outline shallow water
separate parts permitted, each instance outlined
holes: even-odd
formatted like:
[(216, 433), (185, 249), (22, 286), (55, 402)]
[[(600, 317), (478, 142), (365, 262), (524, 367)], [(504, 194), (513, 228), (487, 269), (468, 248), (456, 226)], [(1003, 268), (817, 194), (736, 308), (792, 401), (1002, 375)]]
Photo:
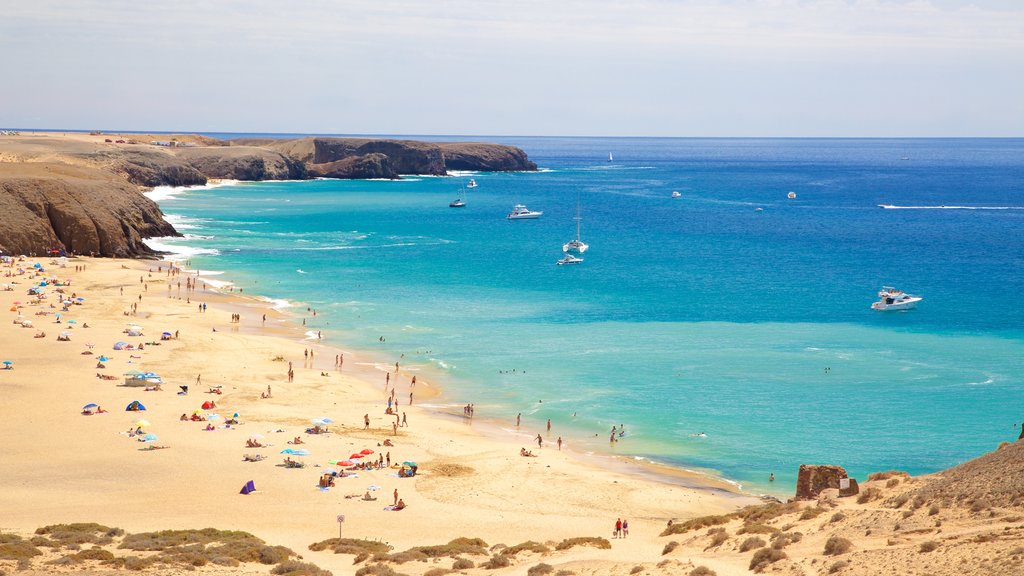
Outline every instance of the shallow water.
[[(894, 467), (920, 474), (946, 468), (1017, 437), (1024, 370), (1024, 140), (852, 140), (489, 138), (523, 147), (544, 171), (526, 174), (465, 174), (449, 178), (415, 177), (400, 181), (321, 181), (247, 184), (190, 190), (160, 200), (186, 238), (157, 243), (190, 254), (193, 268), (221, 271), (251, 292), (303, 302), (320, 312), (306, 323), (334, 340), (399, 357), (407, 368), (428, 367), (445, 373), (445, 403), (476, 402), (477, 414), (508, 420), (523, 412), (523, 434), (535, 435), (549, 417), (556, 433), (583, 449), (608, 449), (608, 432), (621, 422), (628, 433), (612, 450), (672, 464), (715, 471), (754, 490), (790, 492), (799, 463), (837, 463), (856, 475)], [(925, 296), (917, 311), (878, 313), (868, 307), (883, 283)], [(582, 197), (583, 239), (592, 246), (578, 266), (556, 266), (562, 244), (574, 236), (577, 193)], [(503, 217), (518, 202), (545, 213), (539, 220), (510, 222)], [(447, 208), (472, 176), (480, 185), (466, 194), (467, 208)], [(919, 208), (882, 210), (880, 204)]]

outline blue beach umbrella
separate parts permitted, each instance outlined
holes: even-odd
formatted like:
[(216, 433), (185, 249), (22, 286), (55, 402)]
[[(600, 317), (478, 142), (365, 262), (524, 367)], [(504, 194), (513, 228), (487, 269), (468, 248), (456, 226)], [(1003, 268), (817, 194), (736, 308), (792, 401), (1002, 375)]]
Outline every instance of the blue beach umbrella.
[(94, 408), (96, 408), (99, 406), (98, 405), (94, 403), (90, 403), (84, 406), (83, 405), (83, 410)]
[(7, 365), (13, 365), (13, 362), (8, 360), (6, 360), (2, 362), (4, 363), (2, 364)]
[(335, 422), (330, 418), (324, 417), (319, 419), (325, 423), (331, 423)]
[(327, 468), (323, 470), (323, 474), (335, 475), (339, 472), (336, 469), (332, 468)]
[(72, 319), (67, 321), (68, 324), (76, 324), (77, 322), (77, 320)]
[(403, 461), (403, 465), (413, 467), (417, 467), (417, 466), (416, 462), (409, 461), (405, 461), (404, 463)]
[(78, 297), (74, 299), (80, 302), (85, 301), (85, 298), (81, 297)]
[(287, 448), (289, 449), (282, 450), (280, 454), (286, 454), (300, 456), (308, 456), (309, 454), (308, 450), (304, 449), (295, 449)]
[(109, 358), (105, 356), (100, 356), (98, 359), (99, 361), (104, 362), (109, 360)]
[(158, 440), (158, 437), (154, 434), (151, 433), (144, 435), (141, 439), (142, 442), (150, 442)]

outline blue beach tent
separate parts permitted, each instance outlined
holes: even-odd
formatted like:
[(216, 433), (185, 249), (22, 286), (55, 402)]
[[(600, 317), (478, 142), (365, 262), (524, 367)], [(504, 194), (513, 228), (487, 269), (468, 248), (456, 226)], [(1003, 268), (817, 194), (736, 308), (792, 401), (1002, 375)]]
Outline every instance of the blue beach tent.
[(135, 400), (126, 407), (125, 411), (145, 411), (146, 407), (142, 404), (139, 401)]
[(252, 492), (256, 491), (254, 481), (250, 480), (243, 487), (240, 492), (240, 494), (247, 495)]

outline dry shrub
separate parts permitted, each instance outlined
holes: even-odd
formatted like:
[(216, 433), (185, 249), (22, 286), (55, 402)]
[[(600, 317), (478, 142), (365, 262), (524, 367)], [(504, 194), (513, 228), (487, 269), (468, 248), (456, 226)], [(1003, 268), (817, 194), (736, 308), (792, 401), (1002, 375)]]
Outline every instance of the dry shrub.
[(57, 566), (69, 566), (81, 563), (81, 562), (72, 555), (66, 555), (61, 557), (45, 562), (45, 564)]
[(670, 553), (676, 549), (679, 545), (679, 541), (671, 541), (665, 545), (662, 551), (662, 555), (666, 555)]
[(102, 561), (111, 560), (115, 557), (110, 551), (99, 548), (92, 548), (94, 549), (84, 550), (79, 552), (74, 556), (79, 560), (95, 560)]
[(502, 554), (514, 556), (520, 552), (524, 551), (528, 551), (540, 554), (550, 552), (550, 548), (540, 543), (533, 541), (528, 541), (509, 547), (502, 551)]
[(757, 548), (761, 548), (766, 546), (766, 541), (759, 537), (749, 537), (740, 544), (739, 549), (740, 552), (746, 552)]
[(384, 564), (374, 564), (359, 569), (355, 574), (355, 576), (401, 576), (390, 567)]
[(564, 540), (556, 545), (556, 550), (560, 551), (567, 550), (576, 546), (592, 546), (601, 549), (611, 549), (611, 545), (609, 541), (602, 537), (577, 537)]
[(925, 541), (920, 544), (919, 548), (919, 552), (924, 553), (931, 552), (935, 550), (939, 547), (939, 543), (934, 541)]
[(790, 533), (779, 533), (773, 536), (772, 541), (772, 547), (776, 549), (782, 549), (790, 544), (798, 542), (802, 540), (803, 534), (800, 532), (794, 532)]
[(639, 573), (644, 571), (644, 567), (641, 565), (636, 565), (630, 570), (630, 574), (639, 574)]
[(554, 568), (550, 565), (545, 563), (540, 563), (528, 569), (527, 576), (545, 576), (553, 572)]
[(772, 564), (780, 560), (787, 558), (785, 552), (771, 548), (759, 548), (754, 554), (749, 565), (749, 570), (758, 573), (762, 572)]
[(860, 494), (857, 499), (857, 504), (863, 504), (879, 499), (881, 496), (881, 492), (878, 488), (870, 487), (863, 490)]
[(354, 556), (353, 560), (353, 564), (358, 564), (363, 562), (370, 558), (371, 554), (368, 552), (360, 552)]
[(675, 523), (667, 527), (659, 536), (668, 536), (685, 533), (689, 531), (727, 523), (736, 517), (733, 515), (711, 515), (692, 519), (679, 523)]
[(980, 512), (987, 509), (991, 507), (990, 503), (984, 499), (978, 499), (973, 501), (970, 508), (971, 512), (976, 513)]
[(211, 563), (219, 566), (232, 567), (236, 567), (240, 565), (240, 562), (236, 559), (228, 557), (220, 556), (215, 556), (210, 559)]
[(10, 540), (6, 543), (0, 544), (0, 560), (17, 560), (26, 559), (43, 554), (38, 548), (31, 543), (20, 539), (18, 540)]
[(58, 548), (62, 545), (59, 542), (49, 539), (43, 536), (34, 536), (28, 541), (33, 545), (39, 547), (43, 547)]
[(914, 510), (905, 510), (901, 515), (903, 519), (906, 519), (910, 517), (914, 514)]
[(413, 549), (389, 555), (386, 559), (397, 564), (402, 564), (414, 561), (426, 561), (430, 557), (421, 551)]
[(834, 523), (839, 522), (846, 518), (845, 514), (841, 512), (835, 512), (837, 513), (833, 514), (829, 521), (829, 523)]
[(901, 508), (906, 502), (910, 500), (910, 496), (907, 494), (902, 494), (890, 500), (890, 505), (894, 508)]
[(34, 532), (38, 535), (48, 535), (50, 539), (58, 542), (65, 546), (73, 544), (93, 544), (104, 545), (112, 542), (112, 538), (108, 534), (116, 531), (116, 529), (95, 523), (73, 523), (71, 524), (63, 524), (51, 525), (39, 528)]
[(382, 542), (362, 539), (344, 538), (334, 538), (311, 544), (308, 548), (312, 551), (321, 551), (331, 549), (336, 554), (348, 554), (359, 555), (363, 553), (374, 554), (387, 554), (389, 551), (388, 545)]
[(799, 518), (801, 520), (808, 520), (813, 519), (827, 511), (824, 507), (817, 506), (805, 508)]
[(852, 547), (852, 543), (848, 539), (837, 536), (831, 536), (826, 542), (824, 549), (824, 555), (840, 555), (849, 551)]
[(901, 481), (899, 478), (891, 478), (885, 483), (886, 488), (893, 488), (899, 485)]
[(745, 523), (737, 530), (737, 534), (773, 534), (779, 532), (779, 529), (765, 524), (753, 522), (754, 523)]
[(507, 567), (511, 565), (511, 561), (507, 555), (501, 554), (492, 557), (485, 563), (481, 566), (486, 569), (495, 569)]
[(845, 560), (841, 560), (836, 562), (831, 565), (828, 571), (831, 574), (838, 572), (850, 564)]
[(570, 570), (564, 569), (555, 573), (555, 576), (575, 576), (575, 573)]
[(123, 558), (123, 567), (126, 569), (140, 571), (148, 568), (156, 562), (156, 559), (152, 557), (146, 557), (128, 556)]
[(444, 545), (414, 547), (404, 552), (390, 555), (386, 559), (400, 563), (412, 560), (420, 560), (428, 558), (454, 557), (462, 554), (481, 555), (487, 555), (486, 542), (480, 539), (457, 538)]
[(456, 570), (461, 570), (472, 569), (474, 566), (474, 562), (468, 559), (464, 558), (456, 558), (451, 569)]
[(729, 535), (724, 528), (714, 528), (708, 531), (708, 535), (711, 536), (711, 540), (708, 546), (705, 550), (719, 546), (729, 540)]
[(715, 571), (705, 566), (701, 565), (696, 567), (690, 571), (689, 576), (717, 576)]
[(747, 507), (735, 513), (735, 516), (743, 519), (745, 523), (764, 523), (784, 515), (798, 512), (801, 508), (801, 503), (794, 501), (785, 503), (772, 503), (761, 505)]
[(423, 576), (445, 576), (452, 573), (454, 571), (449, 569), (443, 568), (433, 568), (424, 573)]
[(908, 478), (911, 476), (906, 471), (891, 470), (869, 474), (868, 481), (875, 481), (884, 480), (895, 477), (904, 478)]
[(168, 530), (155, 532), (132, 534), (127, 535), (118, 548), (139, 551), (160, 551), (173, 547), (191, 544), (206, 544), (214, 542), (229, 543), (241, 543), (264, 544), (264, 541), (246, 532), (236, 531), (224, 531), (211, 528), (197, 530)]

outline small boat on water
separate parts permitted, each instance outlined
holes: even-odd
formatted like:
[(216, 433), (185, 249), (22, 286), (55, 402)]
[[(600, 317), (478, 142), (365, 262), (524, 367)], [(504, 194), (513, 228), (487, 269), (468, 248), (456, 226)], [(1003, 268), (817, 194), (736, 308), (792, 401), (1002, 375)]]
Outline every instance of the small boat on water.
[(575, 264), (582, 263), (583, 259), (579, 257), (570, 254), (566, 254), (563, 258), (558, 260), (556, 263), (558, 265)]
[(514, 207), (512, 212), (507, 215), (507, 219), (511, 220), (520, 219), (535, 219), (540, 217), (543, 213), (542, 211), (530, 211), (525, 205), (517, 204)]
[(681, 195), (678, 191), (674, 191), (671, 193), (671, 197), (674, 198), (680, 198), (681, 196)]
[(788, 191), (787, 198), (790, 199), (795, 199), (797, 198), (797, 194), (795, 192), (791, 191), (789, 193)]
[(580, 193), (578, 190), (577, 214), (575, 218), (576, 222), (576, 237), (563, 245), (563, 252), (569, 253), (567, 252), (574, 251), (582, 254), (590, 247), (581, 240), (580, 231), (580, 224), (581, 220), (580, 211)]
[(878, 293), (879, 300), (871, 304), (871, 308), (880, 311), (892, 311), (909, 310), (915, 308), (917, 303), (924, 299), (922, 297), (909, 294), (889, 286), (884, 286)]
[(465, 201), (461, 198), (457, 198), (457, 199), (449, 203), (449, 207), (454, 208), (458, 208), (465, 207), (466, 205)]
[(477, 182), (476, 184), (475, 179), (470, 179), (466, 187), (469, 188), (476, 188), (477, 186)]
[(613, 161), (613, 156), (611, 152), (610, 152), (608, 156), (608, 161), (611, 162)]

